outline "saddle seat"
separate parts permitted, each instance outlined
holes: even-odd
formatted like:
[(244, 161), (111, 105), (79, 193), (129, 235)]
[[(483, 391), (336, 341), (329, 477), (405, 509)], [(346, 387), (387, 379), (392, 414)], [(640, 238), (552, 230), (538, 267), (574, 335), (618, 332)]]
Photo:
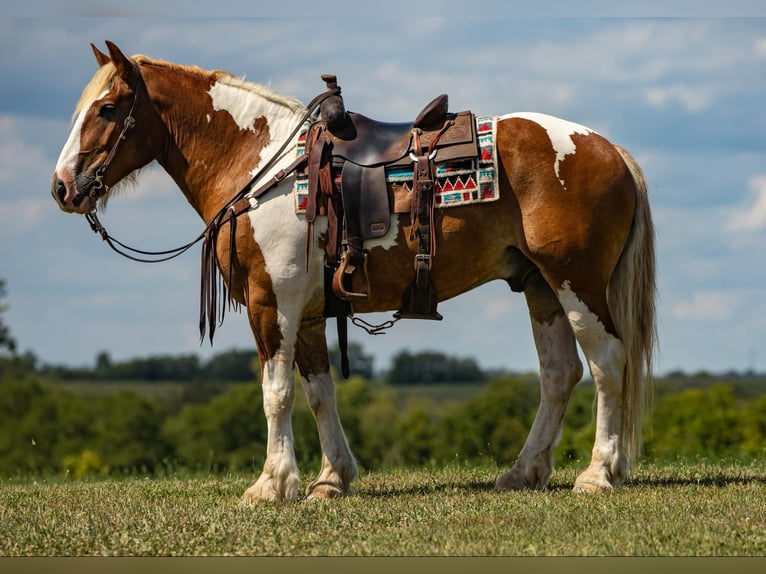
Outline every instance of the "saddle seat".
[(410, 163), (408, 156), (411, 147), (413, 128), (417, 128), (426, 133), (436, 133), (448, 118), (448, 94), (442, 94), (434, 99), (419, 113), (414, 122), (387, 122), (375, 120), (354, 112), (348, 112), (345, 124), (328, 131), (333, 146), (331, 155), (361, 166), (370, 167), (383, 164), (394, 165), (406, 159), (405, 163)]

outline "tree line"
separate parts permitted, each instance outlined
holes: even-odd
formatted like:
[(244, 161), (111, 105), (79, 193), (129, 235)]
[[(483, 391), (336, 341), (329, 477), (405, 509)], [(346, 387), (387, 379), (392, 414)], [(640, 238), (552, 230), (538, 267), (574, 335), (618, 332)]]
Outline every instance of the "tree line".
[[(67, 476), (174, 472), (180, 469), (209, 472), (256, 471), (264, 459), (267, 432), (260, 384), (230, 384), (225, 390), (200, 399), (168, 402), (127, 387), (111, 392), (82, 391), (65, 384), (47, 381), (33, 374), (0, 376), (0, 476), (63, 474)], [(539, 403), (539, 385), (533, 376), (506, 377), (488, 382), (468, 401), (446, 402), (430, 397), (404, 398), (394, 387), (356, 376), (337, 384), (338, 409), (352, 448), (363, 469), (441, 465), (456, 462), (510, 465), (522, 446)], [(654, 416), (647, 420), (646, 458), (653, 460), (706, 457), (748, 460), (766, 455), (766, 395), (739, 396), (734, 385), (723, 380), (701, 387), (668, 389), (659, 381)], [(566, 414), (562, 439), (555, 452), (556, 465), (582, 464), (589, 459), (594, 430), (592, 384), (577, 385)], [(293, 417), (296, 454), (303, 469), (319, 468), (321, 456), (315, 423), (302, 393), (298, 392)]]
[[(159, 355), (114, 361), (106, 350), (97, 354), (93, 366), (79, 366), (41, 364), (29, 354), (20, 361), (38, 374), (66, 381), (95, 381), (193, 382), (204, 381), (213, 382), (217, 381), (242, 382), (257, 380), (259, 372), (259, 361), (257, 352), (254, 348), (249, 350), (233, 349), (218, 353), (204, 362), (197, 354)], [(351, 374), (367, 378), (381, 378), (391, 384), (418, 384), (484, 382), (493, 374), (482, 370), (474, 358), (453, 357), (443, 353), (428, 350), (416, 352), (402, 350), (393, 357), (391, 367), (378, 377), (374, 370), (374, 357), (365, 351), (362, 345), (351, 341), (348, 348), (349, 365)], [(336, 371), (340, 371), (340, 351), (336, 345), (330, 348), (330, 362)]]

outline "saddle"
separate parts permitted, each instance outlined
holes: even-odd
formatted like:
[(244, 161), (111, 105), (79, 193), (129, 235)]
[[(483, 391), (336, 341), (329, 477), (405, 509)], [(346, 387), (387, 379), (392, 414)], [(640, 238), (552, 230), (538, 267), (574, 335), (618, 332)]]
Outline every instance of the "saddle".
[(332, 293), (341, 303), (330, 301), (326, 294), (326, 316), (351, 315), (349, 303), (369, 298), (371, 289), (367, 268), (369, 252), (364, 249), (364, 241), (383, 237), (389, 230), (394, 201), (386, 182), (386, 167), (412, 166), (414, 174), (409, 210), (413, 224), (410, 239), (417, 239), (418, 249), (414, 262), (414, 279), (402, 297), (402, 304), (394, 317), (442, 320), (436, 309), (437, 297), (430, 276), (437, 243), (434, 222), (434, 175), (436, 162), (477, 157), (478, 153), (475, 118), (471, 112), (449, 113), (448, 96), (443, 94), (430, 101), (413, 121), (396, 123), (379, 121), (345, 109), (336, 77), (332, 75), (322, 75), (328, 89), (338, 92), (321, 103), (319, 120), (312, 125), (307, 136), (309, 197), (305, 213), (310, 227), (318, 215), (328, 215), (328, 233), (326, 245), (326, 293)]

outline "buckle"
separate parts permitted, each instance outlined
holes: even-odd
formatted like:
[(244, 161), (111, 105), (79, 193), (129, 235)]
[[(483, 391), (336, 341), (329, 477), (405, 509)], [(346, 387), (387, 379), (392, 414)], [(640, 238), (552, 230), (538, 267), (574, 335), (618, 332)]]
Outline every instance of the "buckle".
[(421, 262), (426, 264), (428, 269), (430, 270), (432, 266), (432, 259), (430, 254), (419, 254), (421, 253), (415, 255), (414, 262), (414, 266), (415, 270), (417, 270)]

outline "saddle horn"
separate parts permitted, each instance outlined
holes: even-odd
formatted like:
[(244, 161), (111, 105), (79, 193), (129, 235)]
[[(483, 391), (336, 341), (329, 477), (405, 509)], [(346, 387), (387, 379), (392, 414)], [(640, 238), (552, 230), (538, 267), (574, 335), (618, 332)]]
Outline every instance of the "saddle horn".
[(341, 89), (337, 82), (337, 76), (330, 74), (324, 74), (320, 77), (326, 84), (327, 91), (335, 91), (336, 95), (329, 97), (320, 104), (320, 116), (328, 131), (337, 137), (348, 140), (353, 139), (356, 135), (347, 114), (341, 94)]

